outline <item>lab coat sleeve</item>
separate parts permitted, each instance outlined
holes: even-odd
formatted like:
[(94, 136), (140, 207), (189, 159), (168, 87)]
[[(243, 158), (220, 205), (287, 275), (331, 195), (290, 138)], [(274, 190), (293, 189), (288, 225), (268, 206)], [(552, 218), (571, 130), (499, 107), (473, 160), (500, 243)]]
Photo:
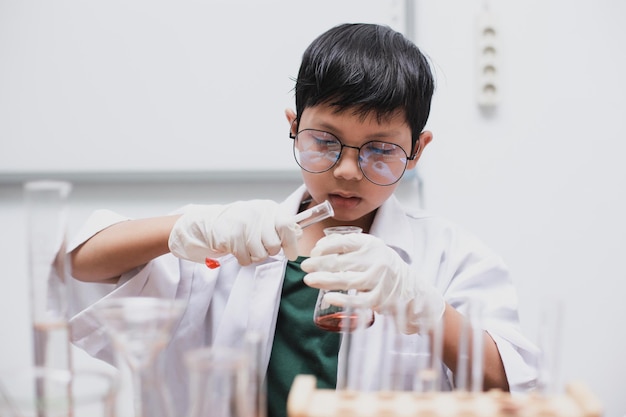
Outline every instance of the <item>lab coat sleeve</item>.
[[(101, 209), (93, 212), (75, 236), (70, 241), (67, 248), (67, 253), (71, 252), (84, 243), (89, 239), (99, 232), (113, 225), (125, 221), (132, 219), (107, 209)], [(170, 214), (181, 214), (195, 206), (190, 204), (179, 208)]]
[[(122, 275), (119, 280), (117, 285), (110, 286), (110, 290), (94, 303), (81, 310), (70, 319), (72, 342), (94, 357), (113, 363), (114, 357), (108, 338), (95, 313), (97, 307), (103, 300), (113, 298), (140, 296), (170, 299), (184, 299), (188, 301), (191, 295), (194, 274), (197, 266), (192, 263), (181, 261), (170, 254), (166, 254), (155, 259)], [(129, 219), (107, 210), (98, 210), (92, 214), (69, 247), (69, 251), (73, 250), (100, 231), (113, 224)], [(194, 309), (187, 309), (182, 321), (183, 325), (190, 320), (190, 316), (201, 320), (205, 316), (211, 294), (217, 274), (210, 271), (203, 271), (202, 275), (194, 285), (203, 287), (198, 296), (203, 296), (207, 301), (203, 303), (194, 303)]]
[(121, 215), (112, 211), (103, 209), (94, 211), (79, 231), (71, 240), (68, 245), (67, 252), (70, 253), (96, 234), (101, 231), (114, 224), (131, 219)]

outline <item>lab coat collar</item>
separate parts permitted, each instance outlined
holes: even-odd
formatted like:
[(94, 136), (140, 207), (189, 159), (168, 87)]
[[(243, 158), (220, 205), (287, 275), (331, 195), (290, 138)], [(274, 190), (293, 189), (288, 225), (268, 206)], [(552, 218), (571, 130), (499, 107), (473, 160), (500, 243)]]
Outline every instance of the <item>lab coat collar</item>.
[[(395, 250), (402, 257), (404, 261), (410, 264), (412, 259), (410, 254), (414, 252), (414, 243), (411, 232), (411, 226), (407, 218), (407, 213), (395, 196), (396, 195), (392, 195), (384, 202), (377, 212), (370, 230), (370, 234), (379, 237), (389, 246)], [(295, 214), (298, 210), (302, 200), (309, 194), (304, 183), (282, 203), (286, 210)]]

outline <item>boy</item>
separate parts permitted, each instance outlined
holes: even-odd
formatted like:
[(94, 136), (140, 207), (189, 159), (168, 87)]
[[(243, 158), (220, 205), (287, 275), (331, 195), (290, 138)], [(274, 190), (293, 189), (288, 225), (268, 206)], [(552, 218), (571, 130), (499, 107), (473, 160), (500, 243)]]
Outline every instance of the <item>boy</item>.
[[(178, 358), (183, 351), (205, 345), (239, 346), (246, 331), (257, 331), (264, 335), (264, 355), (270, 417), (285, 416), (285, 399), (295, 374), (315, 374), (321, 387), (334, 387), (337, 378), (339, 335), (315, 328), (311, 316), (319, 288), (337, 290), (356, 288), (358, 295), (333, 294), (328, 301), (340, 305), (350, 301), (382, 313), (389, 306), (401, 305), (408, 316), (405, 331), (417, 338), (419, 322), (426, 315), (444, 323), (444, 361), (449, 371), (446, 388), (452, 388), (451, 373), (455, 372), (462, 315), (471, 299), (484, 303), (485, 387), (516, 391), (532, 388), (535, 380), (535, 348), (520, 334), (514, 287), (501, 260), (477, 240), (442, 219), (423, 213), (406, 213), (392, 194), (406, 169), (413, 169), (433, 135), (425, 130), (434, 84), (428, 62), (416, 46), (388, 27), (366, 24), (348, 24), (335, 27), (318, 37), (305, 51), (296, 83), (296, 111), (286, 110), (296, 161), (301, 166), (304, 185), (281, 204), (263, 200), (237, 202), (227, 205), (189, 206), (184, 214), (132, 221), (104, 211), (91, 218), (71, 252), (74, 277), (84, 281), (118, 283), (109, 297), (147, 295), (188, 299), (188, 307), (167, 352), (169, 381), (182, 378)], [(107, 356), (95, 328), (88, 323), (89, 308), (72, 319), (78, 344), (95, 356)], [(335, 216), (301, 230), (293, 220), (293, 215), (327, 199), (335, 210)], [(323, 237), (323, 228), (337, 225), (354, 225), (364, 229), (362, 234)], [(211, 270), (203, 264), (206, 257), (217, 258), (220, 266)], [(367, 331), (375, 338), (379, 319)], [(186, 400), (180, 392), (176, 401)]]

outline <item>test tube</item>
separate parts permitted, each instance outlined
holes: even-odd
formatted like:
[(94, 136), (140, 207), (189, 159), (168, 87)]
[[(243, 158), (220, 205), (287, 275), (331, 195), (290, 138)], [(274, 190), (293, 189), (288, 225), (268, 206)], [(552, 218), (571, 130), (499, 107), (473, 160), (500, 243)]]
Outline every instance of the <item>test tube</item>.
[(472, 328), (472, 356), (470, 388), (472, 393), (479, 393), (483, 391), (484, 369), (484, 346), (483, 323), (483, 305), (479, 301), (475, 300), (470, 304), (469, 316)]
[(483, 387), (484, 365), (484, 351), (482, 321), (483, 309), (482, 304), (477, 300), (473, 300), (468, 304), (467, 314), (461, 325), (459, 343), (459, 348), (455, 383), (457, 391), (474, 392), (481, 392)]
[(334, 212), (332, 206), (326, 199), (325, 201), (309, 209), (305, 210), (298, 214), (294, 218), (295, 222), (299, 224), (301, 229), (325, 219), (333, 216)]
[(564, 307), (561, 298), (554, 296), (546, 296), (540, 302), (539, 314), (538, 343), (541, 353), (539, 360), (539, 392), (546, 396), (556, 395), (560, 393), (561, 389), (559, 358), (561, 357), (561, 331)]

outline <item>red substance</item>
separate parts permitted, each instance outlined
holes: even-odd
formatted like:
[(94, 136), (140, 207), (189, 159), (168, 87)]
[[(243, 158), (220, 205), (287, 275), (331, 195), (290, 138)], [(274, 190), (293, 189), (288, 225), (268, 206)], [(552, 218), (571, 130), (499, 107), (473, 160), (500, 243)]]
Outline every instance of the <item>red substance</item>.
[[(343, 331), (344, 319), (348, 315), (344, 312), (339, 312), (319, 317), (315, 320), (315, 325), (320, 328), (324, 330), (335, 332), (339, 332)], [(354, 331), (357, 327), (358, 323), (358, 315), (353, 313), (350, 317), (350, 326), (349, 330), (350, 332)], [(366, 323), (366, 328), (372, 325), (374, 321), (374, 317), (373, 314), (370, 323)]]
[(205, 263), (208, 268), (213, 269), (217, 268), (221, 266), (220, 264), (217, 260), (213, 259), (207, 257), (205, 260)]

